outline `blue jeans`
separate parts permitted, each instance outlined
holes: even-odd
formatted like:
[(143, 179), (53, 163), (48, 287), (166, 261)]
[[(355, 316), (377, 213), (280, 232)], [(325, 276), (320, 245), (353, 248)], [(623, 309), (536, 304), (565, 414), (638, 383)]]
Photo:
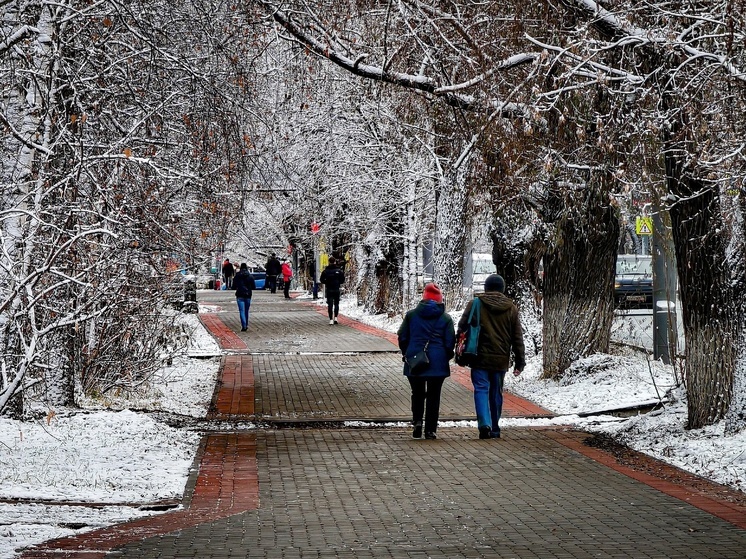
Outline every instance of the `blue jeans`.
[(239, 311), (242, 329), (247, 329), (249, 321), (249, 311), (251, 302), (251, 298), (242, 298), (237, 297), (236, 299)]
[(490, 371), (482, 369), (471, 369), (471, 378), (474, 388), (474, 393), (475, 409), (478, 423), (478, 427), (491, 427), (491, 434), (500, 435), (499, 421), (502, 413), (503, 399), (502, 392), (506, 371)]

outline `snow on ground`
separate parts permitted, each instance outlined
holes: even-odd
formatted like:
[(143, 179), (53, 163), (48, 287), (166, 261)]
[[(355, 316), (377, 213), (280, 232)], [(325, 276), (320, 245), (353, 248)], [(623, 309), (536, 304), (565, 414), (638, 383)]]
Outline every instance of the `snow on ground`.
[[(205, 417), (214, 389), (219, 365), (220, 353), (218, 345), (201, 324), (196, 315), (182, 315), (185, 331), (189, 336), (185, 352), (155, 376), (151, 385), (130, 397), (116, 396), (85, 402), (86, 411), (77, 413), (61, 411), (34, 422), (22, 422), (0, 419), (0, 559), (14, 558), (14, 549), (51, 539), (154, 514), (137, 506), (161, 501), (175, 501), (181, 498), (201, 435), (192, 431), (170, 427), (145, 413), (137, 413), (128, 409), (155, 410), (193, 417)], [(108, 504), (103, 507), (68, 506), (52, 505), (53, 501)], [(13, 499), (44, 500), (44, 504), (14, 503)]]
[[(0, 559), (12, 559), (15, 548), (156, 513), (135, 506), (160, 500), (177, 499), (182, 494), (200, 435), (185, 429), (174, 429), (137, 410), (154, 410), (198, 418), (205, 416), (217, 375), (220, 350), (195, 315), (183, 315), (189, 339), (187, 351), (159, 373), (150, 387), (126, 398), (122, 396), (85, 402), (85, 413), (59, 413), (33, 423), (0, 420), (0, 502), (0, 537)], [(746, 433), (725, 437), (722, 424), (695, 431), (685, 431), (686, 405), (682, 388), (670, 389), (676, 384), (672, 368), (649, 360), (644, 354), (626, 350), (619, 355), (597, 355), (576, 362), (561, 382), (540, 380), (541, 356), (531, 356), (522, 375), (506, 377), (506, 388), (558, 414), (557, 418), (536, 420), (504, 419), (502, 427), (537, 425), (574, 425), (593, 432), (610, 434), (631, 447), (692, 472), (743, 491), (746, 487)], [(340, 313), (390, 332), (397, 332), (402, 317), (367, 316), (353, 299), (343, 298)], [(663, 401), (664, 409), (626, 419), (602, 413), (611, 410)], [(79, 503), (106, 503), (102, 508), (50, 504), (54, 500)], [(475, 426), (475, 422), (443, 422), (440, 428)], [(46, 499), (44, 504), (13, 503), (15, 499)], [(216, 312), (217, 308), (201, 307), (201, 312)], [(534, 331), (536, 325), (523, 325), (527, 331)], [(451, 313), (458, 320), (460, 312)]]

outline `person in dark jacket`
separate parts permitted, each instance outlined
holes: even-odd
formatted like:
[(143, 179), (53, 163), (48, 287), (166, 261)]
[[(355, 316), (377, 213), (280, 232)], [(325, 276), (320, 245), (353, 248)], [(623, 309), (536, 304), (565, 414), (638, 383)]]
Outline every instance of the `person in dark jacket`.
[[(450, 374), (449, 360), (454, 356), (455, 337), (453, 320), (445, 311), (441, 292), (437, 285), (431, 283), (425, 286), (421, 302), (413, 309), (407, 312), (403, 322), (398, 331), (398, 344), (403, 356), (404, 364), (403, 372), (410, 384), (413, 431), (412, 437), (416, 439), (422, 438), (424, 413), (424, 423), (425, 439), (436, 439), (442, 384)], [(413, 373), (406, 360), (424, 348), (426, 344), (429, 363), (420, 371)]]
[(267, 283), (271, 293), (276, 293), (278, 276), (281, 274), (281, 263), (274, 253), (270, 255), (265, 267)]
[(241, 323), (241, 331), (244, 332), (248, 330), (249, 316), (249, 311), (251, 303), (252, 293), (255, 288), (255, 281), (249, 272), (246, 263), (241, 263), (239, 271), (234, 278), (233, 284), (235, 291), (235, 295), (239, 311)]
[(322, 271), (319, 282), (325, 285), (325, 292), (327, 300), (329, 323), (330, 325), (337, 324), (338, 320), (341, 292), (341, 288), (345, 280), (344, 272), (338, 267), (335, 258), (329, 256), (328, 266)]
[[(500, 438), (499, 421), (501, 417), (503, 401), (502, 393), (505, 375), (510, 365), (511, 352), (514, 356), (514, 375), (518, 376), (525, 366), (525, 352), (522, 329), (517, 308), (511, 299), (504, 295), (505, 281), (499, 274), (491, 274), (485, 281), (485, 293), (475, 295), (480, 300), (480, 331), (477, 351), (477, 355), (470, 364), (472, 381), (474, 388), (474, 398), (480, 439)], [(468, 329), (468, 319), (474, 300), (468, 303), (458, 324), (458, 335)]]
[(223, 273), (226, 289), (232, 289), (233, 280), (235, 273), (235, 269), (233, 265), (230, 260), (226, 258), (222, 266), (222, 275)]

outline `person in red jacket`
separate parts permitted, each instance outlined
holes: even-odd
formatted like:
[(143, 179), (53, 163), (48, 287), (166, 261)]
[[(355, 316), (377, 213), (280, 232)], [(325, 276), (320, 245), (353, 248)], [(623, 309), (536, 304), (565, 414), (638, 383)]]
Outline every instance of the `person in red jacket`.
[(284, 299), (289, 299), (290, 298), (289, 294), (290, 284), (293, 274), (291, 266), (287, 260), (284, 260), (281, 267), (281, 271), (284, 283)]

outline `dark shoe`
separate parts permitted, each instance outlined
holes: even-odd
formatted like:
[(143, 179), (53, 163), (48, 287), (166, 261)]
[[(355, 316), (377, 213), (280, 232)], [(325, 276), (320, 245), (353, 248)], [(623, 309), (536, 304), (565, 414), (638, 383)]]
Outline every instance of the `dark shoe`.
[(242, 333), (243, 332), (247, 331), (247, 328), (243, 327), (244, 328), (241, 328)]
[(433, 440), (437, 439), (436, 433), (432, 432), (426, 432), (425, 435), (425, 439), (429, 440)]
[(501, 436), (500, 431), (491, 431), (490, 434), (490, 438), (497, 438), (497, 439), (501, 438)]
[(412, 437), (415, 439), (419, 439), (422, 437), (422, 433), (423, 427), (421, 423), (416, 423), (413, 430)]
[(492, 428), (488, 427), (480, 427), (479, 430), (479, 439), (487, 439), (491, 438), (490, 433)]

